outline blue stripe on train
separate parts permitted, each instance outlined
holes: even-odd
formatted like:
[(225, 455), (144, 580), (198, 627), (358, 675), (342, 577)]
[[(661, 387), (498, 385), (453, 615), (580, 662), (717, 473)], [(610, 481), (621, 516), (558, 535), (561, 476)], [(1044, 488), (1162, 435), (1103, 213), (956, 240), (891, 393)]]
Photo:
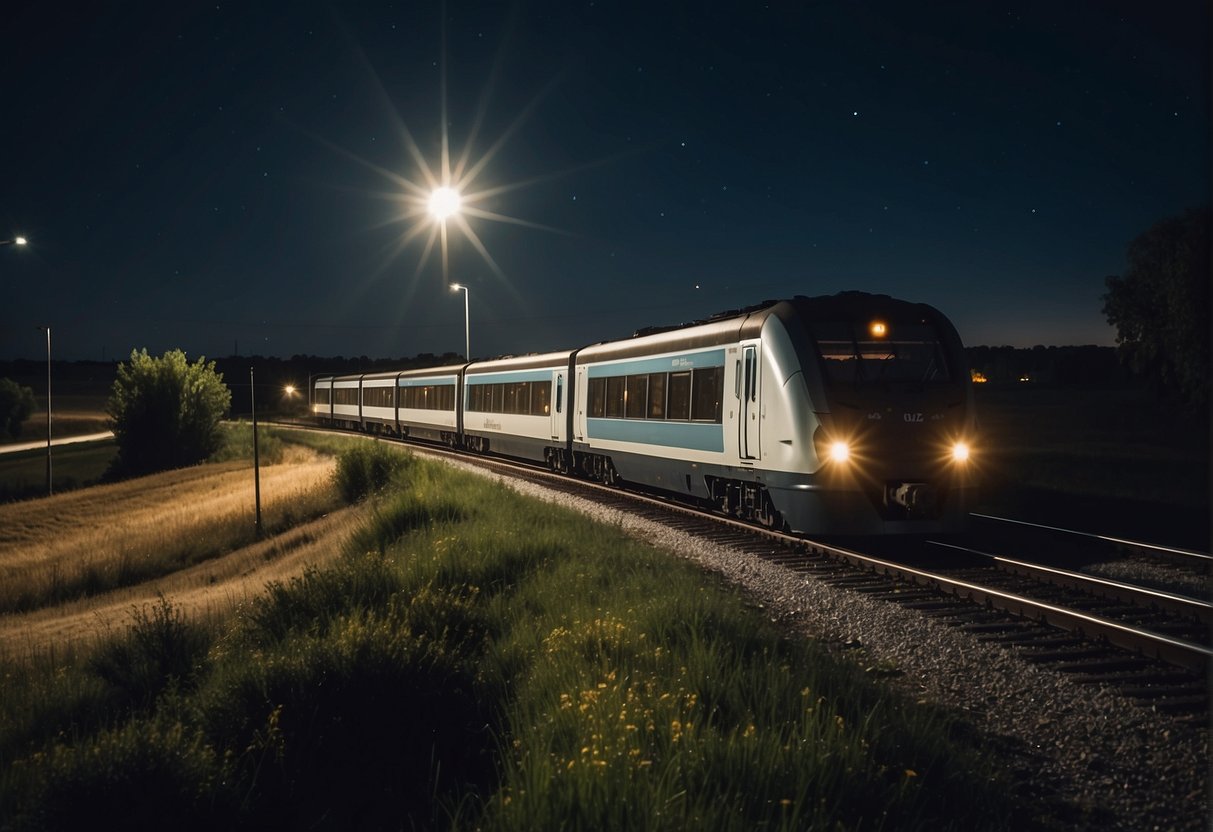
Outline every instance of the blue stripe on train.
[(588, 418), (588, 435), (590, 439), (631, 442), (657, 446), (719, 452), (724, 451), (723, 425), (718, 423), (705, 423), (595, 418)]

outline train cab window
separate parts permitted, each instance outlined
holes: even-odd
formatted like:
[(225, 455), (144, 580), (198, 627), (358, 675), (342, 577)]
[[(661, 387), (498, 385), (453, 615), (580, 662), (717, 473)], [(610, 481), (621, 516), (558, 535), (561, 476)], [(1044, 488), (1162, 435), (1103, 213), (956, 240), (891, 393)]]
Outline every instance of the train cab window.
[(626, 400), (625, 414), (627, 418), (634, 418), (641, 419), (646, 418), (648, 393), (648, 374), (642, 375), (632, 375), (626, 377), (625, 402)]
[(950, 381), (950, 376), (942, 345), (932, 327), (923, 323), (900, 322), (892, 321), (886, 326), (887, 337), (873, 338), (865, 326), (836, 322), (817, 322), (813, 324), (813, 331), (827, 381), (849, 384), (888, 383), (925, 383)]
[(723, 381), (723, 367), (711, 367), (693, 369), (693, 378), (691, 408), (691, 420), (696, 421), (721, 422)]
[(647, 419), (664, 419), (666, 411), (666, 387), (667, 373), (654, 373), (649, 375), (648, 384), (648, 404)]
[(691, 372), (685, 370), (684, 372), (670, 373), (668, 377), (668, 394), (666, 416), (667, 420), (689, 420), (690, 416), (691, 384)]
[(624, 417), (625, 393), (625, 377), (617, 376), (606, 379), (606, 418), (620, 418)]
[(315, 389), (313, 401), (315, 405), (329, 405), (330, 393), (331, 388), (318, 386)]

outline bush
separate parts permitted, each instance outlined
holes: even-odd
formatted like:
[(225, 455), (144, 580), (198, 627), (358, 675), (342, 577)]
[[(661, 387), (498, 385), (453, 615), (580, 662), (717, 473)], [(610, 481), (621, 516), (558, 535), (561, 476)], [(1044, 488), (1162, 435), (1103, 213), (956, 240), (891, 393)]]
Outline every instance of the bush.
[(336, 483), (343, 498), (351, 504), (373, 493), (381, 490), (406, 469), (411, 459), (409, 455), (377, 442), (357, 445), (341, 453), (338, 459), (335, 475)]
[(220, 447), (223, 438), (218, 424), (230, 408), (231, 394), (214, 368), (214, 362), (206, 363), (204, 357), (190, 365), (181, 350), (173, 350), (156, 359), (143, 350), (132, 352), (129, 363), (120, 364), (107, 407), (119, 451), (110, 472), (114, 476), (133, 476), (195, 464), (204, 460)]
[(35, 401), (32, 389), (18, 384), (10, 379), (0, 379), (0, 433), (15, 439), (20, 435), (22, 425), (35, 409)]
[(192, 677), (203, 660), (210, 643), (210, 637), (202, 628), (185, 620), (180, 610), (162, 596), (153, 608), (133, 608), (132, 615), (134, 623), (129, 633), (104, 646), (90, 659), (89, 668), (131, 703), (141, 705), (149, 704), (168, 686), (178, 684)]

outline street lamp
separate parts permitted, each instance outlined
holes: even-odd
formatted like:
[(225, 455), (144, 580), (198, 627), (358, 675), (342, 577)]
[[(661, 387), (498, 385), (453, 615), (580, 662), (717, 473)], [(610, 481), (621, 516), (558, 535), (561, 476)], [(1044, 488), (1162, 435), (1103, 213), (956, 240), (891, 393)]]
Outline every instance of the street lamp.
[(21, 236), (18, 236), (13, 239), (5, 240), (0, 240), (0, 246), (6, 245), (27, 246), (27, 239)]
[(47, 400), (46, 404), (47, 414), (46, 477), (47, 495), (51, 496), (53, 492), (52, 485), (52, 421), (51, 398), (51, 329), (49, 325), (37, 327), (41, 331), (45, 331), (46, 335), (47, 355)]
[(469, 306), (469, 291), (468, 287), (457, 283), (450, 286), (451, 291), (462, 291), (464, 295), (465, 305), (465, 357), (466, 361), (470, 362), (470, 329)]

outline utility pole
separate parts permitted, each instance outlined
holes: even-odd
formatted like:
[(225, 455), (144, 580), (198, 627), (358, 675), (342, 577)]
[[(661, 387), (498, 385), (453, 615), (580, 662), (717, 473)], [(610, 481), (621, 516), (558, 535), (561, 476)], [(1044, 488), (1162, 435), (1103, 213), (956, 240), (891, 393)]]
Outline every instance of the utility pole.
[(258, 428), (255, 407), (255, 391), (254, 368), (250, 366), (250, 406), (252, 413), (252, 425), (254, 460), (255, 486), (255, 525), (257, 537), (260, 538), (262, 534), (261, 506), (260, 493), (259, 470)]

